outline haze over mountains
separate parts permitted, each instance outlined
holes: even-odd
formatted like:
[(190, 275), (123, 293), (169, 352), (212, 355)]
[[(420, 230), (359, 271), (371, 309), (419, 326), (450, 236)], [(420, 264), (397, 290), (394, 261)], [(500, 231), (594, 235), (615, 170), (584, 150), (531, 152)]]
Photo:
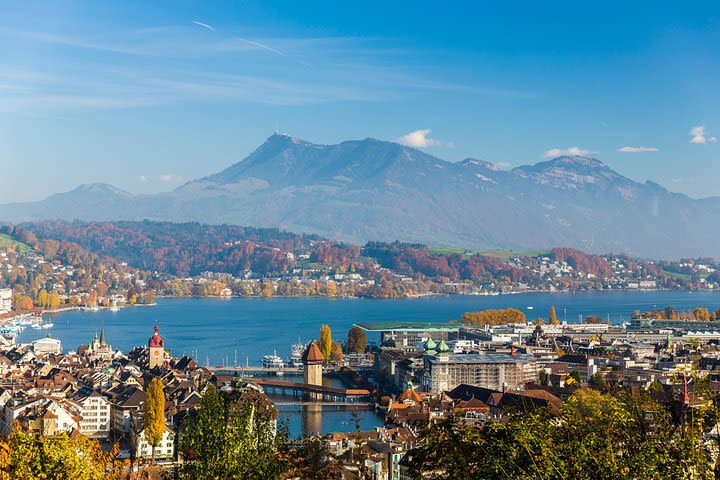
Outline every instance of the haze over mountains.
[(171, 192), (136, 196), (106, 184), (82, 185), (71, 192), (56, 194), (42, 201), (0, 205), (0, 220), (10, 222), (47, 219), (194, 221), (283, 228), (293, 231), (317, 233), (335, 239), (359, 242), (370, 240), (398, 240), (481, 249), (492, 248), (530, 249), (569, 246), (592, 252), (624, 252), (643, 257), (674, 258), (705, 255), (720, 256), (720, 248), (715, 240), (720, 233), (720, 198), (695, 199), (668, 191), (654, 182), (639, 183), (624, 177), (594, 158), (566, 156), (505, 171), (490, 163), (471, 158), (454, 164), (400, 144), (371, 139), (348, 141), (335, 145), (317, 145), (285, 135), (273, 135), (248, 157), (218, 173), (185, 184)]

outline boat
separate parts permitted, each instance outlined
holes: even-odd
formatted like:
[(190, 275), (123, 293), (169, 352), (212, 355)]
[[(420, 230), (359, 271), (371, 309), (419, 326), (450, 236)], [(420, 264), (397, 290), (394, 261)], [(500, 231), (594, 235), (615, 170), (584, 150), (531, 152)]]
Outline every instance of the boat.
[(286, 365), (281, 357), (277, 356), (276, 351), (271, 355), (264, 355), (262, 358), (262, 363), (264, 368), (282, 368)]
[(44, 329), (48, 329), (54, 327), (54, 323), (45, 323), (40, 326)]
[(527, 306), (526, 309), (528, 310), (532, 310), (535, 308), (532, 306)]
[(41, 329), (43, 328), (41, 324), (35, 323), (31, 325), (31, 328), (36, 329)]
[(291, 353), (290, 362), (291, 366), (297, 367), (298, 366), (302, 366), (302, 357), (306, 346), (298, 340), (298, 343), (291, 345)]

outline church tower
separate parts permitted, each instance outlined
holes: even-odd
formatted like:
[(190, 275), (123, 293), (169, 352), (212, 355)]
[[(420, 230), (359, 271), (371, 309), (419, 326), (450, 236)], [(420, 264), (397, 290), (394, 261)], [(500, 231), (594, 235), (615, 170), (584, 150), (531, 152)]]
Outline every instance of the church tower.
[(322, 386), (322, 367), (324, 359), (322, 354), (319, 348), (315, 342), (311, 342), (303, 355), (303, 373), (304, 383), (318, 386)]
[(158, 326), (154, 326), (154, 335), (150, 338), (148, 343), (149, 347), (149, 368), (153, 369), (157, 367), (161, 367), (165, 364), (164, 358), (165, 354), (163, 338), (159, 334), (159, 330)]

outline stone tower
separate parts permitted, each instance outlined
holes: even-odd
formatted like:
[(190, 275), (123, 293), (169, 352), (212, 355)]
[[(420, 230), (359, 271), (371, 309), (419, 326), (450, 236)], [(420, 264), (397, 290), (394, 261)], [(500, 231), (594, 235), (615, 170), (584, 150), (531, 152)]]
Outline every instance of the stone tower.
[(322, 354), (319, 348), (315, 342), (311, 342), (303, 355), (303, 373), (304, 383), (318, 386), (322, 386), (322, 367), (324, 359)]
[(152, 369), (163, 366), (165, 362), (164, 340), (159, 334), (159, 330), (158, 326), (154, 326), (154, 335), (150, 338), (148, 343), (149, 347), (149, 368)]

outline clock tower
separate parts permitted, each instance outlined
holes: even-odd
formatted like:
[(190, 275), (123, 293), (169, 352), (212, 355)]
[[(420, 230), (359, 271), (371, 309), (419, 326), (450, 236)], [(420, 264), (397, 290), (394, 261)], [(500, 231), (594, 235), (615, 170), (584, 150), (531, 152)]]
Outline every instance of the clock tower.
[(149, 347), (149, 368), (151, 369), (164, 366), (165, 360), (164, 339), (159, 334), (159, 330), (158, 326), (154, 326), (154, 335), (150, 338), (148, 343)]

